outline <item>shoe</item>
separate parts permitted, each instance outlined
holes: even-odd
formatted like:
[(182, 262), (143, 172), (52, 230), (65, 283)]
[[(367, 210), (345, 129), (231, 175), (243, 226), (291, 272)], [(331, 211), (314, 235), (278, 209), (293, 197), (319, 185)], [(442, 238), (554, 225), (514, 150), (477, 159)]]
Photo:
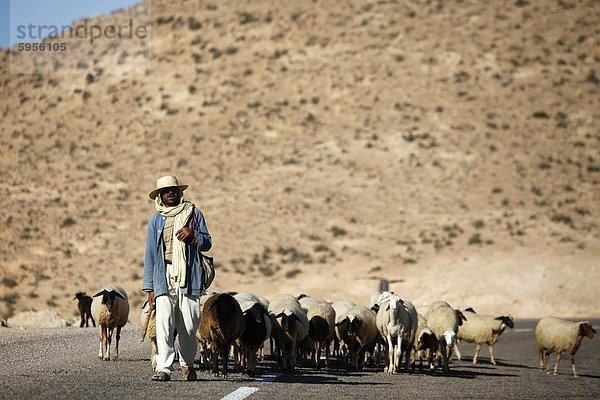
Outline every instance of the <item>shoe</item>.
[(197, 380), (196, 370), (192, 367), (182, 366), (181, 369), (183, 380), (188, 381), (193, 381)]
[(151, 379), (155, 381), (170, 381), (170, 376), (168, 373), (161, 371), (159, 371), (152, 376)]

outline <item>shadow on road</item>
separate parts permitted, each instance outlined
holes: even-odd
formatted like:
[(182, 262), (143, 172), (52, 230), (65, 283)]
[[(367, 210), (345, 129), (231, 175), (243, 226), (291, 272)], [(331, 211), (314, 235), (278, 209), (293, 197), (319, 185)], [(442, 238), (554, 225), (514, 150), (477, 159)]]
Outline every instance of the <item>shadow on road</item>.
[[(314, 384), (325, 384), (346, 385), (350, 386), (357, 385), (364, 385), (364, 382), (353, 382), (343, 381), (336, 377), (328, 373), (328, 375), (318, 375), (296, 374), (288, 374), (282, 375), (276, 380), (272, 383), (291, 383)], [(391, 383), (377, 382), (369, 382), (369, 385), (380, 386), (391, 385)]]
[(435, 377), (446, 378), (474, 379), (485, 376), (496, 377), (520, 377), (516, 374), (502, 373), (495, 373), (483, 372), (479, 370), (475, 371), (471, 370), (466, 370), (450, 369), (449, 373), (444, 373), (438, 370), (431, 372), (426, 373), (427, 375)]

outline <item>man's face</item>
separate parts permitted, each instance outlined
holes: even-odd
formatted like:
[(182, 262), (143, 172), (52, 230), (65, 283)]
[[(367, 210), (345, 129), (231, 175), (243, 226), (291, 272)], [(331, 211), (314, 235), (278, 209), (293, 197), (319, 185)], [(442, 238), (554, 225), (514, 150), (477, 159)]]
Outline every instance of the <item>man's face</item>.
[(181, 197), (181, 192), (179, 188), (175, 186), (176, 187), (169, 187), (165, 188), (160, 191), (161, 200), (166, 206), (171, 207), (179, 205)]

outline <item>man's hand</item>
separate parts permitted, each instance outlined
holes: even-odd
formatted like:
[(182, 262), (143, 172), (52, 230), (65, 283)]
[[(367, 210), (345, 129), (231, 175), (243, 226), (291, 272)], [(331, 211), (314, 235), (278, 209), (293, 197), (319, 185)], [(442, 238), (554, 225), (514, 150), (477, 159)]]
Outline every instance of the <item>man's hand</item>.
[(152, 291), (148, 292), (148, 303), (150, 304), (151, 308), (155, 301), (154, 293), (155, 292)]
[(187, 227), (184, 227), (182, 228), (176, 232), (176, 236), (178, 240), (185, 242), (194, 238), (194, 232), (191, 228)]

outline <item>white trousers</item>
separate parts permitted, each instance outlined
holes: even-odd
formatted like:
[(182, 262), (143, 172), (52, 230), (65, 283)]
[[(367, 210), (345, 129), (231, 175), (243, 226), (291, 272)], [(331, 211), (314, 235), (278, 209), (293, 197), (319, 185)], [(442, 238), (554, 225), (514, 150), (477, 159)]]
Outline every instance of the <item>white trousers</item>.
[[(157, 363), (156, 368), (156, 372), (163, 372), (171, 374), (171, 368), (174, 361), (175, 351), (177, 351), (180, 357), (179, 362), (181, 366), (193, 367), (197, 349), (196, 333), (199, 324), (200, 316), (198, 300), (198, 296), (192, 296), (182, 293), (179, 287), (174, 288), (170, 288), (170, 294), (158, 296), (155, 300), (156, 308), (156, 325), (157, 345), (158, 353), (156, 359)], [(174, 330), (177, 329), (177, 335), (178, 345), (175, 349), (174, 338)]]

